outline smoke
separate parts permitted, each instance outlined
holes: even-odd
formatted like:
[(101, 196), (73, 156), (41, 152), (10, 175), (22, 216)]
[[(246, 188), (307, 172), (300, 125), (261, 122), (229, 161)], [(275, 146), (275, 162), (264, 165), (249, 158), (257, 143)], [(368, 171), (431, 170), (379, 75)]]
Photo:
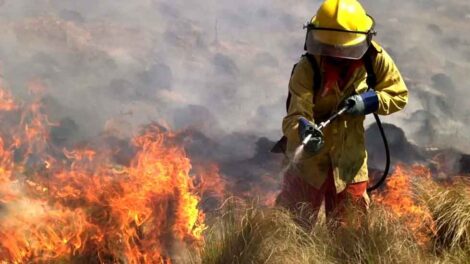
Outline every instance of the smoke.
[[(21, 1), (5, 1), (0, 10), (4, 35), (0, 48), (2, 74), (9, 88), (17, 95), (27, 96), (28, 83), (33, 79), (40, 79), (46, 88), (48, 96), (57, 103), (55, 113), (60, 113), (58, 118), (69, 117), (78, 123), (84, 136), (91, 136), (100, 132), (107, 120), (120, 117), (130, 122), (135, 130), (140, 125), (153, 120), (164, 120), (177, 129), (195, 124), (190, 117), (182, 117), (178, 114), (194, 107), (206, 108), (209, 116), (213, 116), (224, 132), (255, 132), (261, 135), (278, 135), (283, 103), (291, 65), (299, 55), (298, 50), (302, 45), (302, 33), (295, 33), (305, 19), (305, 15), (285, 8), (286, 4), (282, 2), (260, 1), (253, 3), (249, 1), (229, 2), (206, 1), (191, 4), (184, 1), (102, 1), (97, 3), (90, 1), (39, 1), (32, 3)], [(304, 6), (316, 6), (311, 3)]]
[(374, 15), (378, 22), (379, 40), (392, 54), (407, 82), (411, 94), (409, 106), (404, 111), (386, 120), (400, 125), (411, 139), (420, 146), (446, 148), (455, 148), (465, 152), (468, 147), (469, 136), (468, 116), (470, 111), (464, 106), (469, 94), (467, 88), (470, 82), (466, 73), (469, 69), (468, 58), (468, 52), (470, 45), (470, 37), (462, 33), (468, 31), (468, 22), (470, 18), (470, 4), (463, 1), (396, 1), (392, 3), (387, 3), (383, 1), (367, 1), (365, 5), (370, 7), (370, 13)]
[[(57, 144), (68, 145), (104, 133), (113, 135), (109, 142), (119, 145), (119, 140), (133, 134), (143, 125), (153, 122), (178, 130), (192, 130), (192, 136), (197, 135), (188, 148), (191, 155), (211, 158), (221, 163), (223, 172), (246, 177), (265, 167), (254, 162), (265, 159), (266, 144), (281, 136), (280, 126), (285, 110), (284, 105), (291, 68), (303, 52), (304, 33), (302, 26), (316, 11), (321, 1), (247, 1), (203, 1), (191, 2), (179, 0), (96, 1), (48, 0), (27, 1), (21, 0), (5, 0), (0, 2), (0, 27), (3, 34), (0, 43), (0, 62), (3, 86), (10, 88), (16, 95), (28, 100), (30, 91), (40, 89), (50, 118), (59, 124), (51, 134)], [(470, 4), (464, 1), (378, 1), (367, 0), (362, 3), (377, 22), (378, 40), (393, 56), (407, 82), (411, 97), (406, 110), (383, 119), (402, 128), (407, 138), (417, 145), (429, 147), (446, 147), (464, 150), (468, 147), (470, 131), (468, 124), (469, 110), (464, 107), (467, 96), (470, 38), (468, 34), (470, 15)], [(249, 167), (258, 166), (250, 172), (228, 163), (242, 161)]]

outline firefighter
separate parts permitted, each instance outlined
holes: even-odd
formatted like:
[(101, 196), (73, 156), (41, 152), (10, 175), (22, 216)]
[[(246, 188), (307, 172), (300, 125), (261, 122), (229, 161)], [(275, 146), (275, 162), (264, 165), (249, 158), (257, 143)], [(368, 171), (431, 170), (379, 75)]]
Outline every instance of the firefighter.
[[(364, 134), (364, 122), (366, 115), (373, 113), (388, 115), (403, 109), (408, 102), (408, 91), (400, 72), (387, 52), (371, 38), (375, 35), (373, 18), (369, 16), (357, 0), (325, 0), (306, 27), (307, 31), (305, 46), (306, 53), (295, 66), (289, 84), (289, 95), (287, 105), (287, 114), (282, 121), (282, 128), (286, 145), (284, 150), (290, 165), (297, 148), (309, 134), (313, 135), (307, 143), (301, 156), (293, 165), (289, 166), (284, 176), (282, 188), (276, 203), (303, 217), (302, 212), (308, 212), (310, 224), (314, 223), (321, 205), (324, 201), (327, 219), (332, 220), (342, 220), (346, 207), (353, 206), (366, 211), (369, 203), (367, 192), (368, 173)], [(328, 126), (321, 131), (316, 126), (346, 104), (351, 105), (346, 114), (336, 119)], [(306, 205), (312, 210), (304, 210)]]

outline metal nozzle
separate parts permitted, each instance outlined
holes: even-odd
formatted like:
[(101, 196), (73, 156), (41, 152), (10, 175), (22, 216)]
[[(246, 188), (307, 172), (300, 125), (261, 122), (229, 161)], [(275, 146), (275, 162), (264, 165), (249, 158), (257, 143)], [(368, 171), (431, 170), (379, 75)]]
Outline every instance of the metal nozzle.
[[(318, 128), (320, 131), (330, 124), (333, 120), (337, 118), (346, 112), (351, 106), (352, 105), (344, 105), (339, 111), (333, 115), (327, 120), (319, 124)], [(310, 140), (313, 136), (313, 134), (308, 134), (304, 139), (302, 142), (302, 145), (306, 145)], [(305, 122), (307, 122), (306, 119)]]
[(347, 105), (342, 108), (336, 113), (333, 115), (327, 120), (321, 123), (320, 124), (318, 128), (321, 130), (324, 128), (335, 119), (343, 114), (352, 106), (348, 105)]
[(311, 134), (310, 134), (306, 136), (302, 142), (302, 145), (305, 145), (309, 142), (313, 135)]

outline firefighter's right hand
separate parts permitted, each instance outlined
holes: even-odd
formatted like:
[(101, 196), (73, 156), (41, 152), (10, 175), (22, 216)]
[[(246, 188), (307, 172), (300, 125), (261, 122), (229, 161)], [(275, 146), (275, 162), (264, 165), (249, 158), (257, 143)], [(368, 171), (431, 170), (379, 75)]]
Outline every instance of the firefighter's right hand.
[[(304, 143), (305, 143), (304, 150), (309, 153), (311, 154), (315, 154), (319, 152), (322, 148), (324, 144), (324, 137), (323, 132), (319, 129), (317, 125), (313, 123), (302, 117), (299, 120), (299, 134), (300, 140)], [(311, 136), (310, 138), (307, 142), (304, 142), (305, 140), (310, 134)]]

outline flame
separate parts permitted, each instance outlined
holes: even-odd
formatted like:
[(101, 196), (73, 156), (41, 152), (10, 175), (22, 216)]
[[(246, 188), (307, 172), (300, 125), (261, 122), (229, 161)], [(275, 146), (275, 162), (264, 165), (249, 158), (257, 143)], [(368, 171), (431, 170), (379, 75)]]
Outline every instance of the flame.
[(197, 164), (194, 169), (196, 173), (199, 177), (198, 178), (198, 185), (197, 189), (203, 194), (201, 195), (215, 198), (219, 201), (222, 201), (227, 196), (226, 191), (227, 187), (226, 182), (220, 175), (219, 167), (216, 163), (212, 163), (202, 162), (204, 163)]
[(17, 106), (14, 101), (12, 96), (11, 93), (6, 90), (0, 89), (0, 111), (11, 111), (17, 108)]
[(191, 164), (182, 147), (173, 144), (175, 134), (161, 131), (157, 126), (149, 126), (144, 133), (134, 138), (131, 142), (137, 151), (128, 167), (114, 164), (109, 154), (89, 147), (58, 150), (49, 141), (49, 129), (53, 125), (41, 111), (43, 107), (38, 101), (17, 105), (9, 93), (0, 88), (0, 119), (8, 121), (8, 125), (0, 129), (0, 259), (5, 263), (65, 262), (70, 261), (110, 263), (169, 263), (172, 247), (179, 242), (198, 246), (202, 240), (202, 232), (205, 228), (203, 212), (199, 208), (200, 198), (190, 174)]
[(390, 209), (394, 216), (405, 223), (408, 228), (412, 231), (417, 241), (422, 245), (427, 244), (430, 240), (429, 231), (433, 232), (435, 229), (433, 219), (431, 214), (425, 205), (419, 204), (414, 197), (413, 190), (413, 179), (420, 178), (431, 180), (431, 173), (428, 168), (421, 165), (415, 165), (409, 168), (399, 164), (387, 182), (385, 191), (374, 196), (374, 201)]

